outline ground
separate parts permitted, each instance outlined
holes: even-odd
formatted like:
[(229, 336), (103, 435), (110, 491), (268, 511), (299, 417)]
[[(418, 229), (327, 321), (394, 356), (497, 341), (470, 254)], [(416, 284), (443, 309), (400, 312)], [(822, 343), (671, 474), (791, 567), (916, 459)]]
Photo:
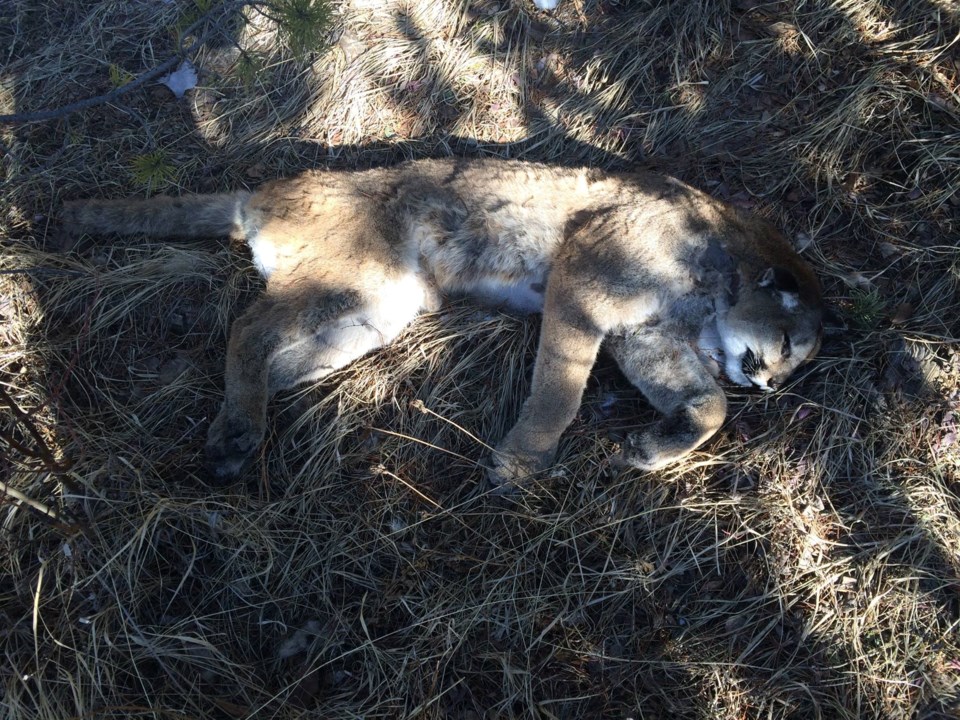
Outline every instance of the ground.
[[(0, 11), (0, 113), (21, 115), (0, 122), (0, 569), (0, 715), (11, 718), (832, 718), (947, 718), (960, 713), (960, 402), (958, 209), (960, 205), (960, 8), (949, 0), (562, 0), (556, 12), (539, 12), (529, 0), (356, 0), (331, 3), (328, 21), (304, 19), (305, 0), (253, 4), (212, 0), (8, 0)], [(200, 458), (206, 429), (220, 401), (226, 330), (259, 287), (247, 255), (224, 240), (70, 239), (57, 225), (63, 200), (238, 189), (315, 165), (351, 168), (450, 154), (514, 157), (607, 168), (656, 167), (781, 225), (822, 277), (832, 313), (822, 354), (775, 395), (730, 388), (730, 417), (721, 432), (685, 463), (649, 475), (610, 467), (618, 437), (653, 420), (653, 412), (607, 361), (600, 361), (553, 470), (517, 496), (494, 497), (478, 464), (513, 421), (529, 384), (537, 322), (464, 306), (425, 316), (396, 342), (318, 385), (285, 394), (271, 404), (271, 435), (243, 482), (221, 489), (210, 484)], [(197, 84), (179, 97), (153, 78), (176, 69), (184, 56), (197, 68)], [(69, 104), (114, 93), (70, 113)], [(61, 109), (36, 121), (23, 114)]]

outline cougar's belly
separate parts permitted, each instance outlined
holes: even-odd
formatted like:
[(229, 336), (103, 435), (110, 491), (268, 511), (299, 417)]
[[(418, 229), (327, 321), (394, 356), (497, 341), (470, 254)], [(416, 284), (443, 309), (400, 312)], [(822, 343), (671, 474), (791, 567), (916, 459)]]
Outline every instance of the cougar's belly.
[(539, 312), (543, 307), (545, 290), (553, 254), (560, 240), (561, 234), (556, 224), (528, 216), (529, 211), (519, 212), (514, 208), (515, 212), (483, 213), (466, 211), (441, 215), (441, 221), (425, 212), (413, 221), (409, 231), (412, 243), (418, 250), (423, 268), (445, 294), (470, 297), (482, 303), (526, 313)]
[(484, 278), (467, 287), (461, 288), (462, 293), (486, 305), (506, 308), (523, 313), (536, 313), (541, 312), (543, 308), (546, 279), (545, 274), (542, 278), (534, 276), (517, 280), (505, 280), (494, 278)]

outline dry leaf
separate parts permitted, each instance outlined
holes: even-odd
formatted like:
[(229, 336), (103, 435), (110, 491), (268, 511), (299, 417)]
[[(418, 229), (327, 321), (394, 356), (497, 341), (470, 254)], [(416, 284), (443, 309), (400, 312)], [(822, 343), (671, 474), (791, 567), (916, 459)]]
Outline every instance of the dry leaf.
[(815, 244), (812, 237), (809, 233), (803, 232), (798, 232), (795, 237), (795, 247), (798, 252), (804, 252)]
[(881, 242), (878, 247), (883, 258), (887, 259), (900, 254), (900, 250), (894, 245), (888, 242)]
[(905, 302), (897, 307), (890, 320), (891, 324), (898, 325), (906, 323), (913, 315), (914, 309), (911, 303)]
[(843, 276), (843, 281), (852, 288), (867, 290), (873, 287), (872, 281), (866, 276), (863, 273), (855, 271), (847, 274)]
[(266, 169), (262, 163), (257, 163), (252, 165), (246, 169), (245, 174), (249, 177), (256, 179), (263, 178), (266, 174)]
[(190, 369), (191, 365), (189, 361), (184, 357), (180, 356), (176, 356), (167, 361), (159, 370), (157, 380), (160, 385), (165, 386), (172, 384), (182, 375)]

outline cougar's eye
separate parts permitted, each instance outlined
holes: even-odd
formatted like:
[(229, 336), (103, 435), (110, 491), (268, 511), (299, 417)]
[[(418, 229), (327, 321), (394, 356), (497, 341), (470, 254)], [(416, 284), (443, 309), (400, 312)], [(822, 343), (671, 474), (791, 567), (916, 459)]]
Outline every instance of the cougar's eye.
[(742, 366), (741, 368), (744, 375), (749, 376), (754, 375), (764, 368), (765, 364), (757, 354), (749, 348), (745, 353), (742, 359)]
[(781, 346), (781, 355), (784, 360), (790, 358), (792, 351), (791, 343), (789, 335), (785, 332), (783, 335), (783, 338)]

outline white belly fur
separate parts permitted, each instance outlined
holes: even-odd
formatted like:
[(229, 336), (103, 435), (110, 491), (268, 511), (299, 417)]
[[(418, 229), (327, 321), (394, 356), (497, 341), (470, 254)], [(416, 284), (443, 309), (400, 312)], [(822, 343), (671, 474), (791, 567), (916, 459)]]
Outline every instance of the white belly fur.
[(525, 279), (520, 281), (508, 282), (500, 281), (494, 278), (484, 278), (471, 287), (462, 288), (463, 293), (485, 304), (497, 307), (505, 307), (523, 313), (533, 313), (542, 312), (544, 299), (543, 291), (534, 288), (542, 288), (543, 284)]
[(278, 259), (275, 246), (268, 240), (264, 238), (259, 233), (252, 236), (247, 242), (251, 252), (253, 263), (263, 278), (267, 279), (276, 268)]

